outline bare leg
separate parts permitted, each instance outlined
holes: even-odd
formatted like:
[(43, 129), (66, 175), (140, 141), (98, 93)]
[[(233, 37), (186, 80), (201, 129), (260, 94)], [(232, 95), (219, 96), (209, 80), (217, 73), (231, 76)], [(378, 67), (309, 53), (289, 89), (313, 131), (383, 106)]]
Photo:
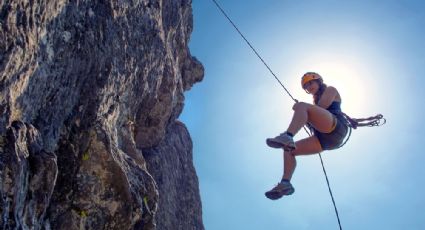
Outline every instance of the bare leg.
[(321, 152), (322, 148), (319, 141), (316, 136), (312, 136), (298, 141), (296, 143), (297, 148), (294, 150), (289, 152), (287, 151), (284, 152), (284, 172), (282, 178), (290, 181), (294, 172), (296, 165), (296, 161), (295, 156), (302, 155), (316, 154)]
[(284, 172), (282, 178), (287, 180), (290, 181), (295, 170), (296, 166), (296, 159), (294, 155), (293, 156), (291, 152), (286, 152), (285, 150), (283, 157), (284, 155)]
[(298, 103), (292, 108), (294, 109), (294, 113), (292, 119), (292, 120), (287, 130), (289, 132), (295, 135), (307, 122), (308, 120), (308, 111), (307, 113), (308, 108), (308, 104), (304, 103)]
[[(293, 108), (295, 112), (287, 131), (295, 135), (302, 127), (304, 125), (308, 122), (318, 131), (326, 133), (331, 132), (334, 120), (333, 115), (328, 111), (318, 106), (305, 103), (297, 103)], [(291, 151), (285, 151), (283, 156), (284, 160), (284, 166), (282, 180), (284, 179), (290, 181), (295, 170), (296, 166), (296, 156), (320, 153), (322, 150), (321, 144), (316, 136), (310, 136), (310, 137), (300, 140), (295, 143), (296, 148)], [(290, 183), (280, 183), (264, 194), (270, 199), (275, 200), (280, 198), (285, 195), (291, 195), (295, 191)]]
[[(295, 135), (307, 122), (310, 122), (318, 131), (326, 133), (330, 132), (332, 128), (334, 120), (333, 115), (328, 111), (316, 105), (301, 102), (294, 105), (294, 114), (291, 122), (289, 126), (287, 131)], [(296, 161), (295, 156), (300, 155), (305, 155), (318, 153), (322, 151), (322, 148), (319, 141), (316, 136), (313, 136), (300, 140), (295, 143), (296, 149), (292, 151), (284, 151), (284, 173), (282, 178), (289, 180), (291, 179), (295, 169), (296, 165)]]
[(315, 128), (321, 132), (327, 133), (330, 132), (333, 124), (333, 115), (328, 111), (316, 105), (301, 102), (296, 104), (295, 104), (293, 108), (294, 112), (292, 120), (287, 130), (289, 132), (295, 135), (307, 122), (310, 122)]

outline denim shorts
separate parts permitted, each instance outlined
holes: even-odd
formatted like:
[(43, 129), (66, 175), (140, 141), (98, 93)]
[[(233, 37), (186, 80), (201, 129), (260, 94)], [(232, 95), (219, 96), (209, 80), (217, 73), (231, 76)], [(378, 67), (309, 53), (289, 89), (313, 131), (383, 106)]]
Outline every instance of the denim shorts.
[(331, 150), (339, 148), (343, 142), (348, 132), (348, 127), (345, 122), (345, 120), (342, 116), (334, 115), (336, 123), (336, 125), (333, 131), (329, 133), (322, 133), (314, 129), (314, 133), (317, 137), (321, 145), (323, 150)]

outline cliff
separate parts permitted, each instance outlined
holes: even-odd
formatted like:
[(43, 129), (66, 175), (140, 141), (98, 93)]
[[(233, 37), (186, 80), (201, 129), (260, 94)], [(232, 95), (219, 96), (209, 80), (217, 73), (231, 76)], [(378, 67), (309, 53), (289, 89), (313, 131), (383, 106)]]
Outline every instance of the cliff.
[(184, 103), (184, 92), (203, 79), (203, 66), (189, 53), (188, 42), (193, 26), (191, 0), (111, 0), (99, 1), (41, 0), (37, 1), (17, 0), (1, 0), (0, 5), (0, 212), (0, 227), (4, 229), (203, 229), (198, 182), (192, 159), (192, 142), (184, 124), (176, 120), (182, 111)]

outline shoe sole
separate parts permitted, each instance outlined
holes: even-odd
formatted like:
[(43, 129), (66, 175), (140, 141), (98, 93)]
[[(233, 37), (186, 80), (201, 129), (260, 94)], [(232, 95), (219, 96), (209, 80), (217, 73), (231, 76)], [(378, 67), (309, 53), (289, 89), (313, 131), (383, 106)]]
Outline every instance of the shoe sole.
[(288, 188), (290, 189), (285, 190), (280, 193), (276, 192), (267, 192), (266, 191), (265, 196), (268, 198), (272, 200), (275, 200), (279, 199), (284, 196), (291, 195), (295, 192), (295, 189), (293, 188)]
[(273, 139), (268, 138), (267, 140), (266, 138), (266, 143), (269, 147), (276, 148), (281, 148), (285, 146), (282, 144), (282, 143), (271, 140)]
[(296, 147), (291, 145), (286, 145), (280, 142), (274, 141), (275, 140), (268, 138), (270, 139), (266, 139), (266, 143), (269, 147), (276, 148), (282, 148), (286, 151), (292, 151), (296, 149)]

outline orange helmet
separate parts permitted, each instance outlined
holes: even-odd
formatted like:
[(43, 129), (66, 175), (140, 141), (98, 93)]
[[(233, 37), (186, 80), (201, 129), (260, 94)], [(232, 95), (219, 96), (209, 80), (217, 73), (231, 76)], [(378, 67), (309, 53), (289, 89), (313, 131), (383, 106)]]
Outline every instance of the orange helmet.
[(304, 88), (304, 85), (309, 82), (313, 80), (322, 80), (322, 77), (318, 74), (313, 72), (309, 72), (305, 74), (304, 74), (302, 78), (301, 83), (302, 88)]

